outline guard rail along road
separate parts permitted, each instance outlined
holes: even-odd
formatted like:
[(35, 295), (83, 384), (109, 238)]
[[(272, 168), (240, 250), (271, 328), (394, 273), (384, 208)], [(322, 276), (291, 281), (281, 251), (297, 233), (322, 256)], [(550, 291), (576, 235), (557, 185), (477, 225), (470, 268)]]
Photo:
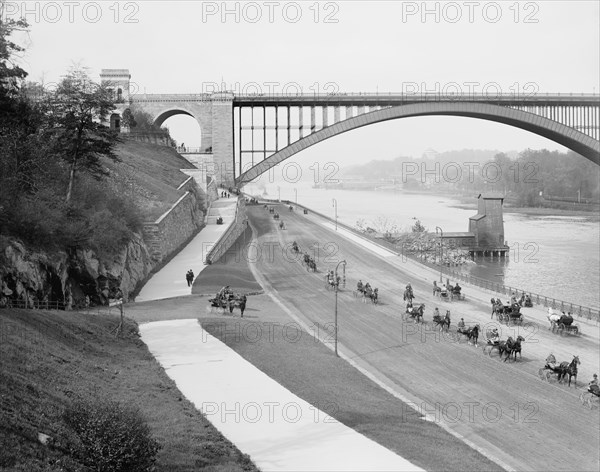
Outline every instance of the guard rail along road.
[[(442, 266), (442, 272), (451, 278), (480, 287), (493, 292), (510, 296), (514, 293), (518, 299), (521, 294), (529, 294), (533, 303), (562, 311), (569, 311), (574, 315), (581, 319), (582, 318), (595, 322), (597, 325), (600, 321), (600, 310), (535, 293), (515, 287), (505, 285), (485, 279), (465, 274), (450, 267)], [(348, 225), (343, 223), (338, 220), (337, 225), (372, 243), (376, 244), (394, 253), (399, 256), (406, 257), (423, 265), (439, 271), (440, 269), (439, 265), (430, 263), (420, 260), (417, 254), (406, 253), (390, 242), (367, 235)], [(288, 200), (281, 200), (281, 204), (292, 205), (302, 208), (335, 224), (335, 219), (313, 210), (312, 209)], [(280, 202), (275, 199), (263, 199), (260, 200), (276, 203)]]

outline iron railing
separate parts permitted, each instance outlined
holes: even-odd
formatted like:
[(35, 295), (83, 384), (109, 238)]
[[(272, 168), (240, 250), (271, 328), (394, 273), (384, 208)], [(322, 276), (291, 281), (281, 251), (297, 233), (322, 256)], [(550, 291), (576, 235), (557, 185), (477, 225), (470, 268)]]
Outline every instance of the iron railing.
[[(517, 298), (522, 294), (529, 295), (533, 304), (549, 307), (563, 311), (569, 311), (578, 317), (593, 321), (597, 324), (600, 322), (600, 310), (593, 308), (547, 296), (530, 291), (466, 274), (447, 266), (442, 266), (442, 273), (453, 278), (469, 284), (477, 286), (497, 293), (511, 296), (514, 293)], [(389, 250), (399, 256), (406, 257), (418, 263), (426, 266), (437, 271), (440, 271), (440, 265), (421, 260), (417, 253), (406, 253), (402, 250), (398, 251), (398, 247), (393, 243), (365, 234), (346, 224), (342, 223), (338, 220), (337, 225), (370, 242)], [(295, 203), (288, 200), (283, 200), (280, 202), (288, 205), (292, 204), (305, 209), (312, 213), (321, 217), (333, 223), (336, 221), (333, 218), (313, 210), (300, 204)], [(261, 199), (263, 201), (277, 202), (277, 200)]]

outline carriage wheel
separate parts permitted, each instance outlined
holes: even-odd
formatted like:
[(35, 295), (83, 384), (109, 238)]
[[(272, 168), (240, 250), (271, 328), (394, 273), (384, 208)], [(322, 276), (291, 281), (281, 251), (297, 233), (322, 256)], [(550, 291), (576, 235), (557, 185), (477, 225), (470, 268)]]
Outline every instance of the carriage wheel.
[(545, 369), (541, 368), (538, 370), (538, 374), (540, 378), (542, 381), (547, 380), (546, 377)]
[(579, 399), (582, 404), (586, 406), (587, 406), (588, 401), (587, 396), (586, 394), (589, 393), (584, 391), (579, 395)]
[(564, 336), (564, 332), (565, 328), (564, 324), (561, 323), (559, 326), (558, 331), (559, 329), (559, 334), (562, 336)]
[(548, 371), (545, 375), (546, 375), (546, 381), (549, 381), (547, 382), (552, 383), (558, 380), (558, 374), (556, 378), (553, 377), (553, 372)]

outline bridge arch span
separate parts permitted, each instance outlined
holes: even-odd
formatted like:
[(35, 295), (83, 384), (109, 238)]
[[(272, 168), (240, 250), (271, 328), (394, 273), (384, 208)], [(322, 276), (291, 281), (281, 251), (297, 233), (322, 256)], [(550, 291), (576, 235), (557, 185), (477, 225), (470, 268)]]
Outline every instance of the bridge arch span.
[(502, 123), (532, 132), (552, 140), (580, 154), (600, 166), (600, 143), (593, 138), (582, 133), (572, 128), (541, 116), (512, 108), (492, 104), (472, 102), (426, 102), (413, 104), (390, 107), (371, 112), (341, 121), (322, 129), (291, 144), (277, 152), (240, 175), (236, 180), (236, 184), (239, 188), (250, 182), (271, 168), (301, 151), (313, 145), (337, 135), (368, 125), (396, 119), (421, 116), (458, 116), (475, 118)]
[(158, 113), (154, 118), (154, 124), (160, 127), (169, 118), (173, 116), (180, 115), (186, 115), (192, 117), (198, 121), (197, 117), (195, 117), (193, 113), (180, 107), (173, 108), (167, 109)]

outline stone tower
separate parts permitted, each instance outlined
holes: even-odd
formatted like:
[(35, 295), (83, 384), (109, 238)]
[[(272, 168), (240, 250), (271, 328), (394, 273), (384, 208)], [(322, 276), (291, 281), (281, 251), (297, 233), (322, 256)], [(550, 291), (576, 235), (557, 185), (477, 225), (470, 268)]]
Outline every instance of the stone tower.
[(469, 231), (475, 235), (475, 243), (478, 248), (491, 250), (505, 247), (504, 234), (503, 211), (503, 203), (504, 195), (497, 193), (487, 193), (478, 195), (478, 213), (469, 219)]

